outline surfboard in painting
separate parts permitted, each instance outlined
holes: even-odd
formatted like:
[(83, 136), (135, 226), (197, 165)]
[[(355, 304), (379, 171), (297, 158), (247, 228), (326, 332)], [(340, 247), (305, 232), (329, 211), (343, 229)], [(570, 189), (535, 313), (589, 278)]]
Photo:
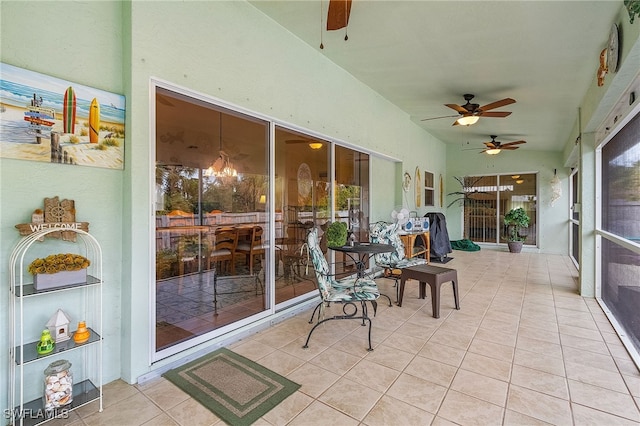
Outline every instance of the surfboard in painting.
[(89, 135), (90, 143), (98, 143), (99, 139), (100, 117), (100, 106), (97, 98), (93, 98), (93, 99), (90, 105), (89, 116)]
[(64, 96), (63, 105), (63, 132), (66, 134), (71, 134), (75, 133), (76, 109), (76, 96), (73, 87), (69, 86), (65, 92)]

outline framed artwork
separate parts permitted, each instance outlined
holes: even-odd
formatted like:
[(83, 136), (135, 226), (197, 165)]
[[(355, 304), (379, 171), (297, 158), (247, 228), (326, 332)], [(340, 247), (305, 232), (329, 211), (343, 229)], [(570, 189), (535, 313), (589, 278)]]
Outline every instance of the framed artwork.
[(419, 167), (416, 167), (415, 172), (415, 204), (416, 208), (417, 208), (421, 207), (422, 203), (421, 197), (422, 195), (422, 184)]
[(0, 157), (24, 160), (117, 169), (124, 169), (125, 115), (125, 96), (82, 85), (0, 62), (0, 118), (2, 122), (0, 129)]
[(425, 170), (424, 175), (424, 202), (425, 206), (434, 206), (434, 174)]

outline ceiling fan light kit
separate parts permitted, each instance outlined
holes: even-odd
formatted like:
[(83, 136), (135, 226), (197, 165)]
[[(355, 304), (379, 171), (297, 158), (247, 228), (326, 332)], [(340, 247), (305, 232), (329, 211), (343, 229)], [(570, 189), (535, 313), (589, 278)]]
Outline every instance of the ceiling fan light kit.
[(311, 149), (316, 150), (322, 148), (323, 144), (320, 142), (312, 142), (308, 144)]
[(456, 121), (459, 125), (463, 125), (468, 126), (475, 124), (479, 119), (481, 117), (473, 115), (472, 115), (470, 116), (464, 116), (460, 118)]
[(495, 149), (488, 149), (484, 152), (489, 155), (496, 155), (500, 153), (501, 151), (501, 149), (493, 148)]

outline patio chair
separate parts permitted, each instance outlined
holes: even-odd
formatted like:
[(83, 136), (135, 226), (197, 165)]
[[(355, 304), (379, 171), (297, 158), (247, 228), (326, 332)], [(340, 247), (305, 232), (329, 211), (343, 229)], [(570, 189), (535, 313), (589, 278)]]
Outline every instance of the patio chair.
[(217, 274), (221, 273), (225, 270), (224, 266), (227, 261), (229, 263), (231, 275), (235, 275), (235, 266), (234, 261), (238, 235), (236, 228), (228, 226), (217, 227), (214, 232), (213, 239), (213, 248), (210, 254), (210, 261), (216, 266)]
[[(330, 274), (329, 266), (320, 247), (317, 228), (312, 228), (307, 237), (307, 243), (308, 249), (314, 269), (321, 301), (314, 310), (309, 323), (313, 323), (314, 315), (318, 313), (317, 322), (310, 331), (303, 348), (308, 348), (308, 344), (312, 334), (318, 326), (328, 321), (343, 319), (361, 319), (364, 327), (368, 321), (369, 328), (368, 333), (369, 352), (373, 350), (371, 343), (371, 320), (368, 315), (367, 301), (371, 303), (375, 316), (377, 308), (377, 300), (380, 295), (376, 283), (372, 279), (351, 277), (337, 280)], [(342, 310), (343, 314), (320, 320), (321, 312), (325, 305), (332, 302), (344, 305)], [(359, 316), (358, 303), (361, 311)], [(348, 304), (352, 309), (346, 308)], [(348, 313), (349, 309), (353, 311)]]
[(386, 253), (374, 254), (374, 258), (375, 264), (383, 270), (383, 277), (395, 280), (396, 294), (397, 301), (399, 288), (398, 283), (401, 277), (401, 270), (408, 267), (425, 264), (427, 263), (426, 259), (416, 257), (407, 259), (404, 245), (399, 235), (399, 223), (390, 224), (385, 222), (377, 222), (371, 227), (370, 234), (370, 238), (372, 243), (391, 244), (396, 249), (392, 252)]
[(268, 249), (268, 244), (263, 241), (263, 228), (260, 226), (252, 226), (246, 230), (244, 237), (242, 239), (238, 235), (238, 242), (235, 250), (236, 254), (244, 255), (245, 259), (245, 265), (248, 266), (250, 275), (254, 275), (253, 271), (254, 269), (254, 263), (256, 256), (260, 256), (261, 259), (264, 258), (267, 247)]

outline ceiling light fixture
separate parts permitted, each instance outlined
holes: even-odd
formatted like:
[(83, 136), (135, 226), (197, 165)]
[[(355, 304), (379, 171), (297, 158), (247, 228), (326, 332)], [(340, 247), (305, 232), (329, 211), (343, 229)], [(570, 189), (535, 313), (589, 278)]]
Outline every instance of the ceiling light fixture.
[(519, 179), (517, 180), (516, 181), (517, 184), (521, 184), (525, 181), (523, 179)]
[(323, 144), (324, 143), (318, 142), (311, 142), (310, 144), (309, 142), (309, 147), (312, 149), (316, 150), (322, 148)]
[(228, 155), (222, 150), (222, 112), (220, 112), (219, 131), (219, 157), (204, 171), (204, 175), (219, 178), (229, 178), (238, 176), (237, 170), (233, 166)]
[(513, 180), (520, 178), (520, 175), (512, 175), (512, 177), (511, 175), (512, 179), (515, 179)]
[(479, 116), (469, 115), (470, 116), (466, 116), (460, 117), (456, 122), (460, 125), (464, 125), (468, 126), (474, 124), (478, 121), (480, 117)]
[(495, 149), (487, 149), (485, 152), (489, 155), (496, 155), (500, 153), (501, 151), (501, 149), (497, 149), (497, 148)]

